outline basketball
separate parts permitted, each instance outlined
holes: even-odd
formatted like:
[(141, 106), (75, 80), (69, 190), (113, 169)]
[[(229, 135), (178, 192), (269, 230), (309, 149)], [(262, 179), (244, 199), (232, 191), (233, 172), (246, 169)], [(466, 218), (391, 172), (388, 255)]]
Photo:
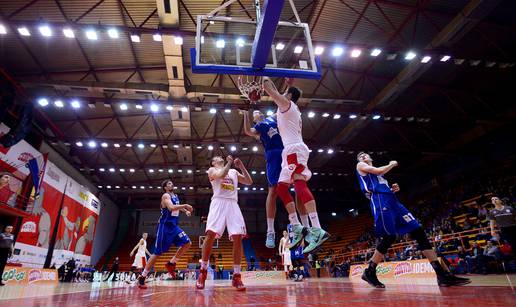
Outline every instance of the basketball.
[(260, 92), (256, 89), (255, 89), (251, 91), (250, 90), (248, 97), (249, 95), (249, 100), (254, 103), (255, 103), (260, 100), (261, 96)]

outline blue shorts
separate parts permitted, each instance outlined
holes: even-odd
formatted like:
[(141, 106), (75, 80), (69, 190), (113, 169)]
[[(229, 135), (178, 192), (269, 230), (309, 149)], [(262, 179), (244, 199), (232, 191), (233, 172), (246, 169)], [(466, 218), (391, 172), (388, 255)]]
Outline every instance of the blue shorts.
[(166, 223), (159, 223), (154, 248), (153, 254), (160, 255), (167, 251), (173, 243), (176, 247), (180, 247), (190, 242), (191, 241), (187, 235), (180, 227)]
[(266, 171), (268, 182), (270, 187), (277, 185), (279, 178), (281, 170), (282, 158), (282, 153), (283, 149), (274, 149), (265, 152), (266, 164)]
[(403, 235), (421, 227), (419, 223), (411, 213), (398, 200), (394, 194), (389, 194), (373, 193), (371, 196), (371, 208), (374, 218), (375, 234), (380, 237), (387, 235)]
[(304, 259), (303, 248), (300, 244), (295, 250), (291, 250), (291, 259), (292, 261), (296, 261)]

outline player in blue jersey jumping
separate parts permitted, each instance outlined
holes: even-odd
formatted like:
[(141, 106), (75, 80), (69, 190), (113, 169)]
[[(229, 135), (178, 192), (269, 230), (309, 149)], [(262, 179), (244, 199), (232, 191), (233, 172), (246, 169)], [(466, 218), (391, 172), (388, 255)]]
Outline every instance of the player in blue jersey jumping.
[(450, 273), (442, 267), (435, 252), (432, 247), (422, 227), (413, 215), (400, 203), (395, 194), (400, 190), (398, 184), (394, 184), (390, 186), (383, 176), (399, 164), (395, 161), (390, 161), (389, 164), (381, 167), (374, 167), (370, 155), (364, 152), (360, 152), (357, 156), (358, 162), (356, 168), (358, 180), (362, 191), (370, 201), (370, 205), (374, 219), (374, 226), (376, 235), (381, 238), (369, 263), (369, 267), (364, 270), (362, 279), (377, 288), (385, 288), (385, 285), (378, 280), (376, 273), (376, 267), (383, 259), (387, 251), (396, 239), (397, 235), (402, 235), (409, 233), (412, 239), (417, 241), (418, 248), (429, 261), (436, 273), (439, 286), (444, 286), (463, 285), (469, 283), (470, 279), (457, 277)]
[(244, 116), (244, 130), (245, 134), (252, 137), (260, 140), (265, 150), (266, 166), (266, 172), (269, 188), (266, 203), (267, 229), (266, 240), (266, 247), (271, 248), (275, 248), (275, 238), (274, 221), (276, 213), (277, 185), (281, 169), (283, 145), (281, 137), (279, 133), (276, 118), (273, 116), (265, 117), (263, 113), (257, 110), (253, 111), (253, 120), (255, 124), (252, 128), (251, 123), (249, 119), (249, 115), (247, 111), (241, 110), (241, 112)]
[(173, 244), (179, 248), (173, 258), (165, 265), (167, 270), (174, 279), (175, 273), (175, 269), (176, 263), (179, 259), (191, 246), (191, 241), (187, 235), (178, 225), (180, 211), (190, 216), (193, 210), (192, 206), (188, 204), (180, 204), (179, 198), (173, 191), (174, 186), (172, 180), (168, 179), (162, 182), (162, 188), (165, 193), (162, 195), (160, 207), (161, 209), (161, 214), (157, 228), (157, 233), (153, 253), (149, 259), (142, 273), (138, 279), (138, 286), (145, 290), (145, 280), (147, 275), (158, 257), (167, 251)]

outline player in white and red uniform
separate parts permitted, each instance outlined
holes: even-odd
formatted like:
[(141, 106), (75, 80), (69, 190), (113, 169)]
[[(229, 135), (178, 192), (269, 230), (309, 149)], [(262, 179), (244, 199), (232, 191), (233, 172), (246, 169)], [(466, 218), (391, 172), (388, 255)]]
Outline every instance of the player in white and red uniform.
[[(301, 97), (301, 92), (297, 87), (290, 86), (283, 96), (278, 92), (274, 84), (268, 77), (263, 77), (263, 88), (278, 106), (277, 116), (278, 128), (284, 147), (282, 154), (282, 168), (279, 179), (277, 191), (278, 195), (283, 202), (288, 212), (290, 222), (292, 226), (293, 238), (291, 244), (291, 249), (295, 249), (301, 242), (305, 236), (309, 244), (303, 251), (303, 253), (309, 253), (318, 247), (329, 238), (329, 234), (321, 228), (316, 208), (316, 203), (312, 194), (307, 185), (307, 181), (311, 178), (312, 173), (308, 168), (309, 150), (302, 138), (302, 126), (301, 113), (298, 107), (295, 103)], [(312, 227), (308, 229), (300, 223), (296, 212), (296, 208), (294, 200), (289, 191), (290, 184), (293, 184), (297, 197), (305, 208), (308, 213)]]
[(233, 251), (234, 271), (232, 285), (239, 291), (244, 291), (245, 287), (242, 282), (240, 273), (241, 269), (242, 245), (242, 239), (247, 235), (245, 223), (244, 219), (238, 204), (238, 182), (247, 185), (252, 185), (252, 179), (241, 160), (235, 158), (234, 162), (235, 166), (240, 169), (241, 173), (231, 167), (233, 160), (232, 156), (227, 156), (225, 165), (223, 158), (219, 156), (212, 157), (212, 167), (208, 170), (208, 174), (213, 190), (213, 196), (210, 205), (206, 227), (206, 237), (202, 249), (202, 253), (201, 270), (196, 285), (197, 289), (204, 289), (207, 276), (207, 270), (210, 256), (214, 240), (221, 237), (227, 227), (230, 240), (233, 241)]
[(148, 235), (147, 233), (143, 233), (141, 238), (139, 242), (133, 249), (130, 253), (131, 258), (134, 254), (136, 250), (137, 251), (135, 257), (132, 267), (136, 268), (137, 269), (143, 269), (146, 265), (146, 254), (150, 256), (150, 252), (146, 249), (147, 244), (146, 240)]

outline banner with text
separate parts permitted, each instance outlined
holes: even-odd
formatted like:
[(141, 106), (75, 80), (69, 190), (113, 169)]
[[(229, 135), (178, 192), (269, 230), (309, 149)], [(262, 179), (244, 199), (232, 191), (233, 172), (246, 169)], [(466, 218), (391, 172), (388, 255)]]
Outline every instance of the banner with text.
[[(415, 260), (396, 262), (383, 262), (377, 266), (377, 275), (379, 280), (384, 283), (403, 284), (437, 284), (435, 271), (433, 269), (430, 263), (425, 258), (420, 260)], [(364, 269), (368, 267), (368, 264), (351, 265), (349, 278), (351, 282), (365, 283), (361, 278)]]
[(32, 268), (18, 267), (6, 266), (3, 273), (2, 277), (2, 281), (7, 284), (11, 285), (24, 284), (22, 285), (33, 284), (58, 284), (58, 274), (57, 270), (53, 269), (44, 269)]

